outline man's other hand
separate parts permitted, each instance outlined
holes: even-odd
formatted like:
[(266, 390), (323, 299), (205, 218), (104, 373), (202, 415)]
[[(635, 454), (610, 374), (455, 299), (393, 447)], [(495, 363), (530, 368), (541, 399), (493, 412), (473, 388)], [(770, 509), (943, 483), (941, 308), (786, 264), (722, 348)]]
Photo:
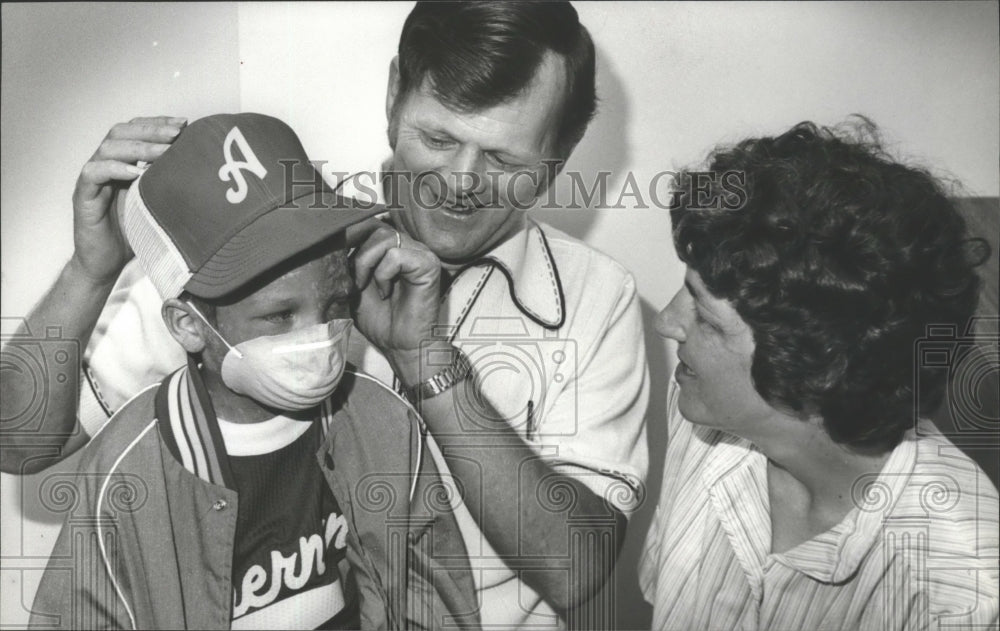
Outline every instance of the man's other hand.
[(164, 153), (186, 124), (186, 119), (161, 116), (133, 119), (127, 123), (120, 123), (111, 128), (97, 150), (82, 169), (73, 194), (74, 220), (74, 253), (70, 264), (91, 281), (102, 284), (114, 281), (133, 254), (122, 234), (118, 221), (117, 205), (124, 203), (124, 194), (130, 182), (136, 179), (143, 171), (138, 162), (152, 162)]

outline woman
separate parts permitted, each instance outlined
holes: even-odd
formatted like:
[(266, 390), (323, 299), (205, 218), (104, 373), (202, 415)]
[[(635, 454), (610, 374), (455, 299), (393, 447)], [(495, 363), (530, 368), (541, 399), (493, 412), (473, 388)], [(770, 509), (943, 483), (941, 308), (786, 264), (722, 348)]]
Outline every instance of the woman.
[(940, 404), (946, 384), (936, 370), (914, 366), (914, 348), (929, 324), (956, 324), (962, 332), (975, 307), (980, 283), (973, 269), (983, 258), (984, 243), (966, 238), (964, 222), (938, 184), (925, 172), (893, 162), (880, 148), (868, 121), (853, 135), (804, 123), (777, 137), (752, 139), (715, 153), (710, 165), (719, 182), (745, 181), (744, 194), (719, 189), (717, 211), (682, 205), (673, 215), (675, 246), (687, 269), (685, 284), (658, 318), (658, 331), (677, 342), (679, 362), (668, 398), (669, 440), (661, 495), (639, 572), (645, 597), (654, 605), (653, 626), (658, 629), (899, 629), (998, 624), (998, 493), (981, 470), (922, 418)]

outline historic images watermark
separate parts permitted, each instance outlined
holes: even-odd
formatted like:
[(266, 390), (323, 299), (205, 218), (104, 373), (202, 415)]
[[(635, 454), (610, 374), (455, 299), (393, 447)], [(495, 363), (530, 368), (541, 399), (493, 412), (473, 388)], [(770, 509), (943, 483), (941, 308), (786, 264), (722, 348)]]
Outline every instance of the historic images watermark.
[[(312, 190), (323, 183), (324, 172), (327, 185), (340, 192), (349, 184), (352, 194), (330, 200), (317, 200), (312, 207), (355, 208), (372, 209), (382, 203), (388, 211), (408, 208), (466, 210), (514, 210), (651, 209), (673, 210), (682, 207), (692, 210), (740, 210), (748, 201), (747, 178), (743, 171), (723, 171), (665, 170), (641, 176), (629, 170), (623, 178), (613, 178), (610, 171), (587, 173), (576, 171), (561, 171), (562, 160), (545, 160), (534, 168), (513, 170), (453, 171), (446, 174), (433, 170), (417, 172), (329, 171), (325, 169), (326, 161), (312, 161), (313, 169), (294, 161), (282, 161), (286, 190), (297, 191)], [(553, 181), (561, 173), (566, 176), (568, 195), (557, 196)]]

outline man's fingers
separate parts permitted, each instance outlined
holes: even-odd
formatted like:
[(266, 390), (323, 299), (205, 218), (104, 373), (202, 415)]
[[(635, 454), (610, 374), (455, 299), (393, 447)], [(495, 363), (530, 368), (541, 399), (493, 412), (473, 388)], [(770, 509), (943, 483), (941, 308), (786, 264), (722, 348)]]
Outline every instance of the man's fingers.
[(173, 141), (182, 130), (184, 128), (179, 126), (159, 125), (144, 125), (128, 123), (121, 123), (112, 128), (108, 134), (108, 139), (117, 140), (139, 140), (149, 142), (169, 143)]
[(353, 248), (358, 247), (366, 240), (380, 227), (385, 225), (383, 221), (377, 217), (372, 217), (360, 223), (350, 226), (345, 230), (346, 242), (348, 248)]
[(91, 160), (115, 160), (128, 163), (134, 163), (141, 160), (148, 162), (154, 161), (164, 153), (169, 147), (168, 143), (151, 142), (143, 140), (106, 138), (100, 146)]
[(99, 161), (91, 161), (85, 164), (82, 170), (76, 186), (76, 197), (81, 201), (92, 199), (98, 196), (103, 186), (113, 181), (130, 181), (135, 179), (142, 173), (142, 169), (132, 164), (111, 160), (101, 160)]
[(372, 281), (378, 289), (380, 294), (383, 298), (387, 298), (391, 296), (394, 282), (403, 275), (407, 268), (413, 266), (408, 264), (407, 258), (403, 252), (395, 247), (393, 243), (373, 271), (372, 276)]
[(134, 123), (147, 124), (145, 123), (162, 124), (180, 126), (186, 125), (188, 119), (185, 117), (157, 116), (152, 117), (138, 117), (131, 119), (130, 123)]
[(136, 118), (127, 123), (120, 123), (111, 128), (107, 136), (110, 139), (141, 140), (152, 142), (160, 142), (169, 143), (181, 132), (186, 124), (186, 119), (167, 117), (151, 117), (149, 118)]
[(372, 279), (378, 288), (381, 296), (388, 297), (392, 294), (394, 283), (401, 280), (413, 286), (426, 285), (435, 278), (439, 268), (439, 261), (429, 250), (413, 249), (403, 249), (391, 247), (383, 256), (372, 273)]
[(370, 234), (363, 244), (359, 247), (354, 256), (355, 282), (360, 289), (364, 289), (371, 278), (372, 273), (389, 250), (395, 248), (396, 242), (396, 230), (383, 224)]

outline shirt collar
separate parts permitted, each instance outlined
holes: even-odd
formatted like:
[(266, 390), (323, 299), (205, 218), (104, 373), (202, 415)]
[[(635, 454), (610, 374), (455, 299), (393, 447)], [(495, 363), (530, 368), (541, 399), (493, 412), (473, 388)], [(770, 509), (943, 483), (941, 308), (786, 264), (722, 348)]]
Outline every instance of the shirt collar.
[[(861, 476), (851, 490), (856, 506), (833, 528), (782, 553), (770, 555), (776, 560), (818, 581), (829, 583), (843, 582), (853, 576), (882, 534), (884, 524), (902, 495), (911, 477), (916, 461), (916, 434), (911, 430), (894, 450), (880, 472)], [(766, 459), (749, 441), (721, 431), (702, 430), (703, 436), (712, 443), (712, 458), (708, 460), (702, 471), (702, 478), (706, 488), (711, 489), (729, 476), (754, 468), (766, 480)], [(765, 526), (770, 534), (770, 523)]]
[(863, 475), (853, 485), (851, 492), (855, 507), (833, 528), (781, 554), (775, 556), (787, 565), (819, 581), (827, 583), (839, 583), (849, 580), (857, 571), (883, 533), (885, 523), (904, 491), (912, 474), (916, 459), (916, 436), (910, 431), (893, 451), (880, 472)]
[(818, 580), (833, 583), (846, 581), (857, 572), (861, 564), (881, 537), (887, 520), (902, 496), (913, 474), (917, 451), (917, 437), (912, 430), (905, 435), (903, 440), (893, 451), (880, 472), (863, 475), (853, 485), (851, 492), (855, 506), (842, 521), (830, 530), (786, 552), (783, 556), (795, 568)]
[[(509, 238), (478, 259), (463, 266), (459, 274), (471, 268), (487, 265), (494, 267), (503, 273), (507, 280), (512, 299), (522, 313), (543, 327), (550, 329), (559, 329), (565, 322), (565, 297), (558, 269), (547, 239), (541, 227), (529, 218), (525, 217), (522, 227)], [(385, 196), (383, 188), (379, 183), (381, 173), (390, 165), (388, 159), (368, 171), (362, 171), (344, 180), (339, 189), (341, 194), (368, 202), (385, 205)]]
[(526, 218), (523, 227), (508, 239), (495, 247), (472, 265), (488, 264), (501, 271), (506, 278), (512, 299), (520, 311), (538, 324), (549, 329), (558, 329), (565, 323), (565, 297), (558, 269), (547, 239), (541, 227), (531, 219)]

